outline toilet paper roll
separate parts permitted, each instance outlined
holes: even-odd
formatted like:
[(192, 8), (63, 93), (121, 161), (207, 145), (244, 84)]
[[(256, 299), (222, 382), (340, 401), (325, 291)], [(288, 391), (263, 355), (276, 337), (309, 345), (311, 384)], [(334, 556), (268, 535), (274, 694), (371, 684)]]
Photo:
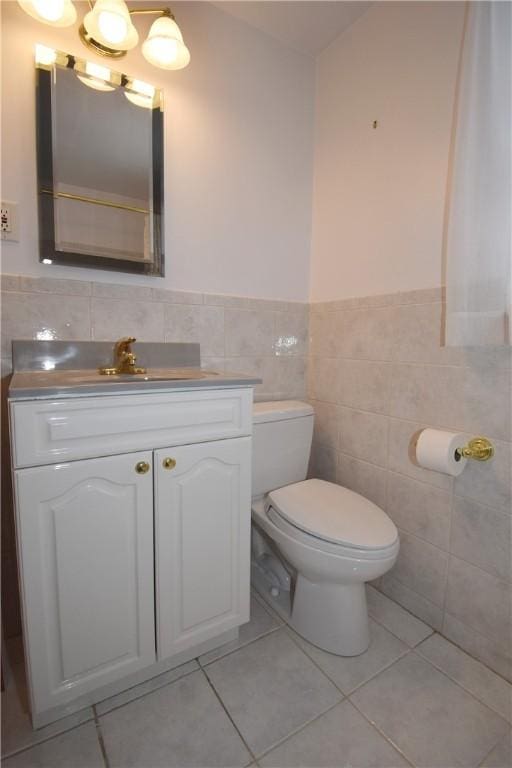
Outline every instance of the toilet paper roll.
[(429, 428), (425, 428), (419, 435), (416, 446), (416, 458), (419, 465), (424, 468), (454, 476), (460, 475), (468, 460), (457, 456), (456, 449), (465, 445), (467, 439), (463, 434)]

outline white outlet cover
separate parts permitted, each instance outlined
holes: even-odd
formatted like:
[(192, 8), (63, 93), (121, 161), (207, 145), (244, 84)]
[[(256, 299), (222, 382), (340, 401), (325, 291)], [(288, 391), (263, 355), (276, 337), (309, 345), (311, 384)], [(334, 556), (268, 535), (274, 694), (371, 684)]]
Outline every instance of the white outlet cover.
[(4, 211), (8, 219), (8, 229), (3, 229), (3, 221), (0, 230), (1, 238), (4, 241), (12, 241), (16, 242), (19, 240), (18, 231), (18, 207), (17, 203), (6, 201), (1, 201), (0, 205), (1, 217), (2, 221), (4, 217)]

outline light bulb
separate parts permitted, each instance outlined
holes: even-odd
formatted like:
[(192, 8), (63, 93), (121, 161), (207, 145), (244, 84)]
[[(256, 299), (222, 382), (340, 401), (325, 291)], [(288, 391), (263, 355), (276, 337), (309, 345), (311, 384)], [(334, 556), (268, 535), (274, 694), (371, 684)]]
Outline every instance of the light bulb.
[(164, 15), (156, 20), (150, 28), (149, 34), (142, 47), (142, 52), (145, 58), (153, 65), (166, 69), (180, 69), (188, 65), (190, 59), (190, 55), (188, 49), (184, 43), (182, 35), (180, 30), (174, 19)]
[(98, 26), (101, 33), (104, 38), (113, 44), (119, 43), (126, 37), (127, 31), (127, 24), (124, 18), (119, 14), (108, 11), (103, 11), (99, 14), (98, 21)]
[(76, 11), (71, 0), (18, 0), (19, 5), (26, 13), (40, 22), (54, 26), (63, 27), (72, 25), (76, 20)]
[(167, 66), (171, 64), (176, 60), (178, 52), (178, 41), (172, 39), (161, 37), (153, 37), (149, 43), (149, 48), (154, 59), (159, 61), (162, 65)]
[(77, 72), (78, 79), (84, 84), (93, 89), (101, 91), (110, 91), (115, 90), (114, 86), (111, 83), (111, 73), (108, 68), (91, 62), (86, 62), (85, 67), (85, 74)]
[(102, 46), (120, 51), (130, 50), (136, 46), (138, 41), (138, 34), (131, 20), (129, 11), (124, 0), (96, 0), (95, 4), (83, 19), (83, 27), (87, 35)]
[(32, 0), (34, 6), (37, 13), (44, 19), (50, 22), (58, 21), (62, 17), (64, 10), (64, 0)]
[(124, 93), (126, 98), (132, 103), (137, 106), (145, 108), (152, 109), (154, 105), (155, 88), (152, 86), (140, 80), (134, 79), (128, 86)]
[(57, 56), (56, 50), (40, 44), (36, 44), (35, 49), (35, 55), (36, 63), (49, 66), (55, 63)]

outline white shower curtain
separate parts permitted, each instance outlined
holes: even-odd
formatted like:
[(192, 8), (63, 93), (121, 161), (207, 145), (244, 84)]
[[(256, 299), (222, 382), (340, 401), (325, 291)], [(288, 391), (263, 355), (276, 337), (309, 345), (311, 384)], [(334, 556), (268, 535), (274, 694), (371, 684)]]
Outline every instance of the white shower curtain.
[(511, 340), (510, 324), (512, 263), (511, 221), (512, 213), (511, 181), (512, 175), (512, 157), (511, 152), (512, 130), (511, 110), (512, 98), (512, 9), (510, 1), (469, 2), (458, 86), (458, 94), (451, 162), (452, 166), (449, 192), (446, 240), (446, 343), (452, 346), (509, 344)]

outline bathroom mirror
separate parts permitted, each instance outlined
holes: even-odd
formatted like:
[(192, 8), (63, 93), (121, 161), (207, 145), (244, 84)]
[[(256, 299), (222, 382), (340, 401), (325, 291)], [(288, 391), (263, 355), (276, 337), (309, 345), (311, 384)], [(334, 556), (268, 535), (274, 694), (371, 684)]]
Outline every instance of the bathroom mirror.
[(42, 46), (36, 46), (36, 90), (40, 260), (44, 263), (96, 268), (164, 276), (163, 230), (163, 109), (161, 92), (151, 85), (113, 71), (109, 68)]

